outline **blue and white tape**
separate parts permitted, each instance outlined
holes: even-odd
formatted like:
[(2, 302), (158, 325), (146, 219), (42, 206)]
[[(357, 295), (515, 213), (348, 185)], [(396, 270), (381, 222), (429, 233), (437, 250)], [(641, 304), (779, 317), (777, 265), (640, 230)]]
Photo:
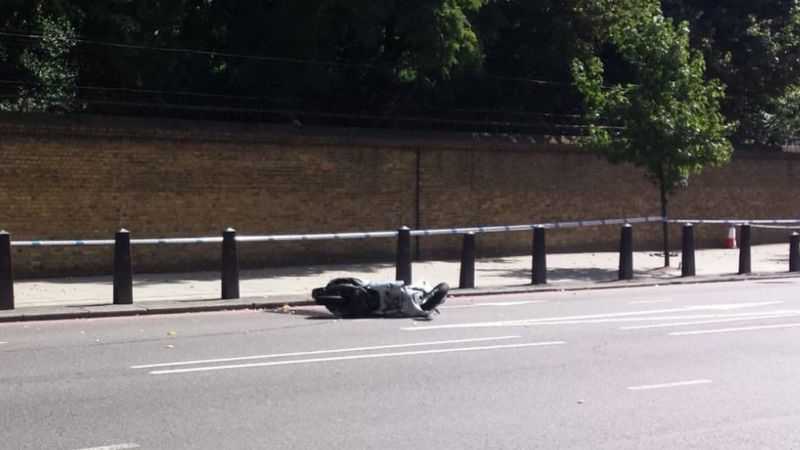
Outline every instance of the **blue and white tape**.
[(617, 225), (656, 222), (663, 222), (663, 217), (659, 216), (654, 216), (650, 217), (644, 217), (613, 219), (590, 220), (563, 222), (556, 222), (532, 224), (476, 227), (413, 230), (409, 233), (413, 236), (447, 235), (473, 233), (489, 233), (519, 231), (529, 231), (535, 228), (557, 229), (587, 227), (610, 225)]
[(236, 240), (239, 242), (273, 242), (286, 241), (309, 240), (324, 240), (355, 239), (378, 238), (395, 237), (398, 235), (398, 231), (379, 231), (375, 232), (357, 232), (335, 233), (309, 234), (276, 235), (248, 236), (237, 236)]
[[(556, 222), (532, 224), (430, 229), (410, 230), (410, 236), (419, 236), (454, 235), (470, 233), (490, 233), (520, 231), (530, 231), (537, 227), (555, 229), (587, 227), (656, 222), (663, 222), (664, 218), (659, 216), (629, 218), (573, 221), (567, 222)], [(270, 242), (316, 240), (360, 239), (379, 238), (393, 238), (398, 236), (398, 231), (376, 231), (372, 232), (356, 232), (304, 234), (270, 235), (236, 236), (236, 242)], [(77, 240), (34, 240), (12, 241), (12, 246), (42, 247), (47, 246), (83, 246), (114, 245), (115, 241), (111, 239), (89, 240), (79, 239)], [(201, 237), (197, 238), (166, 238), (130, 239), (131, 245), (205, 244), (210, 243), (222, 243), (222, 237)]]
[(752, 225), (756, 226), (771, 225), (800, 225), (800, 219), (669, 219), (668, 223), (687, 224), (708, 224), (739, 225)]
[[(12, 241), (11, 246), (45, 247), (43, 246), (93, 246), (114, 245), (115, 241), (112, 239), (88, 240), (78, 239), (80, 240), (34, 240)], [(164, 238), (142, 239), (130, 239), (131, 245), (156, 245), (179, 244), (212, 243), (222, 243), (222, 237), (203, 237), (199, 238)]]

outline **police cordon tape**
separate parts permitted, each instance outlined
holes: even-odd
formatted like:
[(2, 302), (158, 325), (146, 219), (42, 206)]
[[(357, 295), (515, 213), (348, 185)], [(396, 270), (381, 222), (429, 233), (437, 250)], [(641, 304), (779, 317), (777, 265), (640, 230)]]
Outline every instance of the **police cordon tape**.
[[(486, 226), (410, 230), (410, 236), (427, 236), (524, 231), (529, 231), (537, 228), (558, 229), (659, 222), (666, 221), (660, 216), (648, 216), (631, 218), (588, 220), (512, 225)], [(272, 242), (318, 240), (385, 238), (397, 237), (398, 231), (375, 231), (373, 232), (352, 232), (305, 234), (236, 236), (236, 242)], [(667, 219), (667, 223), (680, 224), (695, 224), (749, 225), (759, 228), (788, 229), (800, 228), (800, 219)], [(95, 246), (114, 245), (115, 239), (76, 239), (74, 240), (29, 240), (11, 241), (12, 246), (34, 247), (55, 246)], [(222, 242), (222, 237), (216, 236), (190, 238), (153, 238), (131, 239), (130, 244), (135, 245), (203, 244)]]
[[(463, 235), (459, 288), (475, 288), (475, 234), (533, 230), (531, 283), (535, 285), (547, 283), (547, 272), (545, 236), (546, 230), (616, 225), (622, 225), (620, 232), (620, 245), (619, 280), (634, 279), (632, 224), (642, 223), (682, 224), (681, 277), (695, 276), (695, 263), (694, 224), (721, 224), (731, 226), (742, 225), (742, 243), (739, 256), (739, 274), (747, 274), (751, 272), (750, 227), (779, 228), (800, 228), (800, 220), (791, 219), (743, 220), (708, 219), (669, 219), (659, 216), (616, 219), (585, 220), (515, 225), (410, 230), (406, 227), (391, 231), (249, 236), (238, 236), (233, 228), (225, 229), (220, 237), (131, 239), (129, 230), (119, 229), (113, 239), (83, 240), (36, 240), (12, 241), (9, 233), (0, 230), (0, 310), (14, 309), (13, 275), (11, 257), (11, 246), (26, 246), (30, 247), (59, 246), (114, 245), (113, 278), (113, 304), (133, 304), (133, 273), (131, 245), (148, 245), (222, 243), (221, 299), (239, 299), (239, 266), (236, 242), (264, 242), (379, 238), (397, 238), (396, 279), (410, 285), (412, 268), (411, 236)], [(800, 272), (800, 235), (796, 232), (790, 236), (789, 272)], [(665, 256), (668, 265), (668, 252)]]
[[(451, 235), (471, 233), (486, 233), (528, 231), (538, 228), (558, 229), (659, 222), (663, 222), (664, 218), (660, 216), (649, 216), (632, 218), (587, 220), (514, 225), (485, 226), (410, 230), (410, 236), (424, 236)], [(373, 232), (354, 232), (303, 234), (269, 235), (237, 236), (236, 242), (268, 242), (351, 239), (386, 238), (397, 237), (398, 231), (375, 231)], [(702, 224), (749, 225), (760, 228), (768, 228), (785, 229), (800, 228), (800, 219), (668, 219), (667, 222), (677, 224)], [(114, 239), (77, 239), (75, 240), (32, 240), (12, 241), (12, 246), (40, 247), (45, 246), (93, 246), (114, 245)], [(222, 242), (222, 237), (213, 236), (209, 237), (185, 238), (153, 238), (131, 239), (131, 245), (201, 244)]]
[[(663, 222), (664, 218), (659, 216), (612, 219), (586, 220), (515, 225), (487, 226), (452, 228), (410, 230), (410, 236), (421, 236), (454, 235), (472, 233), (489, 233), (523, 231), (529, 231), (537, 228), (558, 229), (659, 222)], [(236, 236), (236, 242), (271, 242), (317, 240), (357, 239), (380, 238), (392, 238), (398, 236), (398, 231), (377, 231), (373, 232), (352, 232), (308, 234), (268, 235)], [(75, 240), (30, 240), (12, 241), (11, 246), (41, 247), (46, 246), (71, 246), (114, 245), (116, 240), (110, 239), (91, 240), (85, 239)], [(201, 244), (206, 243), (222, 243), (223, 237), (199, 237), (197, 238), (163, 238), (131, 239), (130, 244), (135, 245)]]
[(668, 219), (666, 222), (678, 224), (711, 224), (736, 225), (749, 225), (754, 226), (777, 225), (800, 225), (800, 219)]
[[(114, 245), (116, 241), (112, 239), (90, 240), (79, 239), (77, 240), (34, 240), (12, 241), (10, 245), (15, 246), (40, 247), (49, 246), (93, 246)], [(202, 237), (198, 238), (163, 238), (141, 239), (130, 239), (131, 244), (150, 245), (183, 244), (214, 243), (222, 243), (222, 237)]]

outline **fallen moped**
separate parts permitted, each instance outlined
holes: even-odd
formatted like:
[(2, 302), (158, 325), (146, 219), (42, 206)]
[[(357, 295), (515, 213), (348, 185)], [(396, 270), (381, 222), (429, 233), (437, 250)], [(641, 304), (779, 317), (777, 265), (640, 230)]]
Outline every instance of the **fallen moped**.
[(337, 278), (330, 281), (325, 287), (317, 288), (312, 291), (312, 297), (317, 304), (325, 306), (332, 313), (341, 317), (365, 317), (374, 316), (397, 317), (429, 317), (434, 312), (438, 313), (437, 307), (445, 301), (449, 286), (445, 283), (438, 284), (431, 289), (427, 289), (427, 284), (411, 285), (406, 285), (401, 281), (375, 282), (368, 282), (359, 278)]

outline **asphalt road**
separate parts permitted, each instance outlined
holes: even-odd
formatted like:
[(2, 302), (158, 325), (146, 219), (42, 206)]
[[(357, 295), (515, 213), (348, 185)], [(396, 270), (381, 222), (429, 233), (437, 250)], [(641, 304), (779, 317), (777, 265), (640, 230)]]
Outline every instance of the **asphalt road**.
[(434, 320), (390, 319), (334, 320), (314, 306), (291, 313), (248, 311), (29, 323), (0, 324), (0, 447), (9, 449), (180, 448), (791, 448), (800, 447), (800, 279), (482, 297), (449, 301)]

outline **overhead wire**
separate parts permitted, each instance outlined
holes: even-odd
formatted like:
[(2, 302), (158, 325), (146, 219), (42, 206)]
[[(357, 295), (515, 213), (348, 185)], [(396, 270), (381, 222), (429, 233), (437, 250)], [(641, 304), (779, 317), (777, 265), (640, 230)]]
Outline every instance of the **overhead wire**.
[[(78, 43), (119, 48), (168, 52), (243, 59), (302, 64), (342, 67), (349, 67), (379, 69), (393, 69), (388, 66), (369, 63), (356, 63), (310, 59), (260, 55), (244, 54), (219, 51), (173, 47), (166, 47), (119, 43), (93, 40), (79, 37), (73, 37), (66, 40)], [(549, 85), (572, 86), (569, 82), (538, 79), (468, 72), (463, 72), (462, 75), (471, 77), (524, 82), (542, 85)], [(42, 34), (11, 32), (0, 29), (0, 36), (34, 39), (42, 39)]]
[[(281, 102), (288, 103), (297, 102), (291, 99), (260, 96), (244, 96), (228, 94), (218, 94), (198, 92), (146, 89), (121, 87), (75, 85), (76, 89), (87, 91), (114, 92), (147, 94), (179, 96), (226, 99), (235, 100)], [(422, 110), (441, 111), (456, 113), (475, 113), (520, 116), (530, 116), (582, 120), (583, 116), (576, 114), (560, 114), (541, 112), (470, 108), (457, 108), (437, 106), (421, 105), (414, 108)], [(0, 84), (25, 85), (32, 86), (41, 85), (41, 83), (19, 80), (0, 79)], [(316, 103), (320, 106), (331, 106), (332, 102), (301, 102), (305, 103)]]
[[(69, 41), (82, 44), (118, 48), (179, 53), (218, 57), (327, 66), (381, 69), (389, 69), (388, 67), (367, 63), (354, 63), (246, 54), (186, 48), (165, 47), (97, 41), (83, 37), (71, 37)], [(198, 109), (216, 111), (220, 110), (288, 114), (297, 114), (349, 118), (411, 121), (416, 120), (491, 126), (531, 126), (525, 123), (491, 120), (480, 121), (444, 119), (432, 119), (420, 117), (377, 116), (373, 115), (338, 113), (326, 113), (304, 110), (274, 110), (247, 108), (215, 107), (201, 107), (177, 104), (137, 102), (132, 103), (91, 100), (91, 103), (125, 105), (133, 107), (154, 107), (161, 106), (167, 108), (193, 110)], [(255, 101), (281, 101), (274, 98), (180, 91), (174, 91), (108, 86), (87, 86), (77, 85), (77, 89), (88, 91), (121, 92), (142, 94), (169, 95)], [(575, 114), (557, 114), (545, 112), (521, 111), (509, 111), (485, 109), (451, 108), (434, 106), (418, 106), (419, 109), (464, 113), (475, 113), (520, 116), (535, 116), (549, 118), (560, 118), (572, 120), (583, 120), (583, 116)], [(570, 83), (547, 80), (465, 72), (460, 74), (468, 77), (523, 82), (538, 85), (547, 85), (570, 86)], [(0, 30), (0, 36), (37, 40), (43, 38), (41, 34)], [(25, 82), (10, 80), (0, 80), (4, 84), (25, 84)], [(562, 126), (574, 127), (577, 125), (571, 124)], [(557, 127), (562, 125), (552, 124), (550, 126)], [(293, 100), (283, 100), (289, 103)]]

